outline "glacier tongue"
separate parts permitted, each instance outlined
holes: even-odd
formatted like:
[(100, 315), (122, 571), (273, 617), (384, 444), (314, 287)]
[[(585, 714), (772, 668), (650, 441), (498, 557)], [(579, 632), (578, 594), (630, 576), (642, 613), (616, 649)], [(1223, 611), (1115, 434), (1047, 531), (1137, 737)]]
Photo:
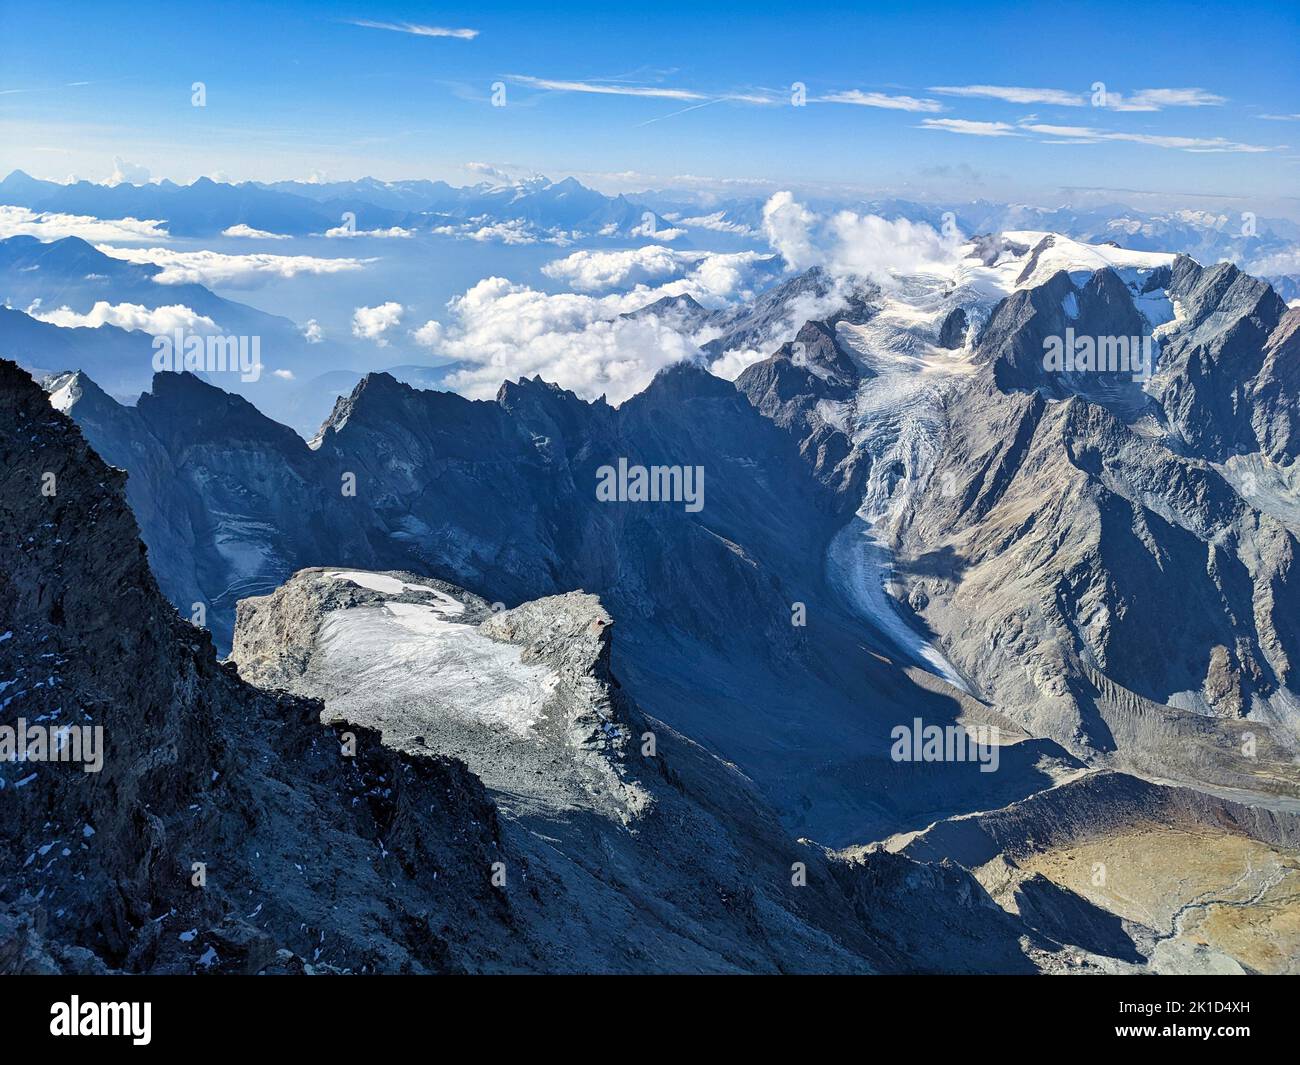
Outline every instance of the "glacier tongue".
[(837, 534), (828, 548), (827, 561), (828, 578), (855, 611), (872, 622), (897, 648), (926, 670), (935, 674), (967, 694), (973, 694), (965, 681), (937, 648), (906, 622), (886, 590), (891, 574), (891, 554), (867, 520), (859, 514)]
[(941, 322), (957, 306), (973, 318), (986, 315), (993, 299), (972, 287), (954, 289), (950, 280), (933, 274), (898, 279), (876, 314), (864, 324), (839, 323), (836, 338), (853, 357), (872, 371), (851, 401), (841, 404), (840, 420), (847, 425), (855, 447), (871, 455), (871, 469), (862, 503), (851, 522), (834, 538), (827, 552), (827, 577), (854, 611), (873, 623), (906, 657), (970, 694), (969, 687), (938, 649), (906, 621), (887, 589), (891, 577), (890, 530), (914, 492), (930, 490), (930, 474), (938, 460), (944, 435), (946, 394), (955, 381), (975, 371), (969, 346), (950, 351), (937, 345)]

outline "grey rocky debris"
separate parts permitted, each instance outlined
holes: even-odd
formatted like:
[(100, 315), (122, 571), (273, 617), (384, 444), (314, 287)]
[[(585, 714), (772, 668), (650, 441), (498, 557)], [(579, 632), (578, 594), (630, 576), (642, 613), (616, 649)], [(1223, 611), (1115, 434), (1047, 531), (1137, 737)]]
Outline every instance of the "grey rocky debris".
[[(863, 863), (845, 861), (810, 843), (781, 836), (776, 815), (739, 773), (661, 722), (645, 716), (609, 670), (612, 620), (593, 596), (569, 593), (494, 612), (470, 594), (407, 572), (370, 573), (323, 568), (303, 571), (269, 597), (242, 601), (232, 658), (246, 679), (323, 699), (324, 720), (346, 719), (381, 729), (386, 745), (453, 752), (481, 776), (501, 813), (504, 841), (526, 857), (529, 881), (570, 909), (567, 949), (600, 958), (625, 943), (632, 969), (733, 967), (742, 970), (1031, 971), (1060, 945), (1032, 934), (994, 906), (966, 871), (952, 865), (931, 868), (882, 852)], [(709, 959), (704, 944), (714, 944), (726, 960)], [(455, 663), (473, 658), (474, 670), (460, 671)]]

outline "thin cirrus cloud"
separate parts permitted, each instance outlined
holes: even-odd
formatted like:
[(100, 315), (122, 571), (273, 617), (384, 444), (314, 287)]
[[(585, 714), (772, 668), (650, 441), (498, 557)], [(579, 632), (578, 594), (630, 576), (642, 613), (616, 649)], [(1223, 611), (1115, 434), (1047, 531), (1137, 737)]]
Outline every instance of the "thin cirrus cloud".
[(944, 106), (938, 101), (904, 95), (892, 95), (876, 92), (866, 92), (854, 89), (831, 93), (818, 98), (816, 102), (835, 103), (909, 112), (939, 112), (945, 110)]
[(921, 119), (921, 128), (937, 130), (967, 135), (989, 137), (1012, 137), (1021, 135), (1013, 125), (1003, 122), (981, 121), (952, 118), (948, 119)]
[(395, 23), (360, 19), (350, 20), (350, 24), (358, 27), (384, 30), (424, 37), (472, 40), (479, 35), (480, 30), (467, 28), (450, 28), (405, 22)]
[[(706, 93), (695, 90), (649, 85), (634, 85), (617, 82), (550, 79), (521, 75), (508, 75), (509, 80), (528, 87), (550, 91), (677, 100), (701, 106), (722, 102), (767, 106), (785, 103), (787, 96), (774, 91), (754, 91), (736, 90), (719, 93)], [(810, 102), (840, 104), (909, 112), (940, 112), (947, 109), (938, 101), (910, 96), (850, 89), (838, 91), (812, 98)]]
[(920, 127), (965, 135), (991, 137), (1011, 137), (1032, 135), (1044, 143), (1055, 144), (1095, 144), (1105, 142), (1125, 142), (1197, 153), (1262, 153), (1278, 150), (1277, 148), (1236, 142), (1221, 138), (1207, 138), (1107, 131), (1088, 126), (1062, 125), (1023, 121), (1014, 126), (1008, 123), (946, 118), (921, 120)]
[(661, 118), (672, 117), (698, 106), (727, 102), (764, 106), (782, 103), (785, 98), (780, 94), (768, 91), (736, 90), (719, 93), (706, 93), (694, 90), (654, 85), (637, 85), (614, 81), (594, 81), (542, 78), (526, 75), (512, 74), (505, 77), (512, 82), (529, 88), (554, 92), (675, 100), (695, 105)]
[(549, 91), (601, 95), (609, 95), (693, 101), (711, 99), (705, 94), (690, 90), (655, 86), (640, 86), (617, 83), (580, 81), (540, 78), (523, 75), (508, 75), (509, 80), (528, 87)]
[(1199, 88), (1158, 88), (1138, 90), (1129, 96), (1109, 91), (1105, 96), (1105, 107), (1119, 111), (1159, 111), (1166, 107), (1193, 107), (1220, 106), (1226, 102), (1226, 98)]
[(995, 99), (1018, 104), (1046, 104), (1062, 106), (1083, 106), (1088, 100), (1083, 94), (1059, 89), (984, 85), (962, 86), (931, 86), (928, 91), (944, 95)]
[(1020, 105), (1036, 104), (1073, 107), (1084, 107), (1096, 101), (1095, 106), (1118, 111), (1158, 111), (1168, 107), (1192, 107), (1219, 106), (1226, 102), (1226, 98), (1201, 88), (1153, 88), (1141, 89), (1127, 95), (1116, 91), (1082, 92), (1053, 88), (983, 85), (933, 86), (928, 91), (942, 95), (999, 100)]
[(1021, 128), (1049, 139), (1049, 143), (1093, 143), (1107, 141), (1126, 142), (1198, 153), (1261, 153), (1275, 151), (1276, 148), (1230, 141), (1224, 138), (1206, 138), (1135, 133), (1101, 130), (1090, 127), (1035, 123), (1023, 123)]

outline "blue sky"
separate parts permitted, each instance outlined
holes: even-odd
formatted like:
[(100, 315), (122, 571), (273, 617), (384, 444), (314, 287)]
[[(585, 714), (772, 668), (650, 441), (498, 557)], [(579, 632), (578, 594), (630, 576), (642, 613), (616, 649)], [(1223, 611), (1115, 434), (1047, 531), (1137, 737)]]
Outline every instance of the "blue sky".
[[(206, 173), (234, 179), (439, 177), (461, 184), (480, 178), (469, 162), (517, 173), (573, 174), (604, 189), (632, 189), (680, 184), (745, 191), (782, 186), (844, 186), (899, 195), (1059, 199), (1063, 188), (1095, 188), (1223, 197), (1293, 214), (1300, 163), (1300, 5), (1006, 4), (664, 4), (636, 8), (603, 3), (452, 5), (397, 3), (312, 3), (189, 5), (150, 2), (45, 5), (8, 3), (0, 11), (0, 171), (20, 167), (43, 177), (106, 179), (120, 157), (130, 172), (187, 181)], [(207, 107), (190, 106), (194, 81), (206, 84)], [(793, 83), (806, 85), (807, 107), (790, 106)], [(1092, 85), (1105, 82), (1107, 107), (1092, 106)], [(489, 102), (494, 82), (505, 84), (506, 107)], [(431, 35), (429, 29), (468, 31), (454, 36)]]

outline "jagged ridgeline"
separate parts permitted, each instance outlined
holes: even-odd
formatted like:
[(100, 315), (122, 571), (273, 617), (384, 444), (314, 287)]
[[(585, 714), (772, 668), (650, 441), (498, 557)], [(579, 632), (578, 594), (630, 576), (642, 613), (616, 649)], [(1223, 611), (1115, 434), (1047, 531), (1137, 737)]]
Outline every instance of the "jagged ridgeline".
[[(1168, 971), (1288, 971), (1299, 951), (1285, 914), (1296, 887), (1300, 622), (1295, 475), (1299, 312), (1236, 268), (1026, 233), (975, 239), (951, 273), (844, 287), (816, 270), (777, 286), (725, 322), (725, 346), (763, 336), (796, 306), (827, 307), (730, 384), (691, 362), (671, 367), (619, 408), (525, 378), (480, 403), (371, 374), (341, 401), (310, 443), (240, 399), (186, 374), (162, 374), (132, 408), (73, 371), (47, 380), (51, 403), (18, 370), (7, 370), (5, 519), (24, 548), (5, 584), (4, 717), (89, 713), (105, 730), (100, 774), (49, 764), (28, 780), (2, 765), (6, 795), (40, 810), (12, 831), (15, 876), (0, 889), (25, 964), (195, 968), (325, 965), (349, 969)], [(599, 495), (603, 469), (698, 470), (700, 503)], [(960, 758), (896, 739), (898, 728), (977, 737), (981, 756)], [(409, 775), (449, 783), (429, 816), (387, 794)], [(63, 492), (83, 464), (120, 529)], [(77, 879), (113, 832), (125, 836), (122, 864)], [(118, 475), (101, 464), (68, 419), (108, 461), (130, 471), (124, 490), (150, 551), (145, 562)], [(148, 798), (149, 819), (109, 798), (99, 779)], [(115, 761), (114, 707), (126, 714), (125, 761)], [(634, 313), (700, 316), (680, 299)], [(318, 856), (324, 831), (347, 871)], [(190, 882), (196, 861), (210, 870), (203, 896)]]
[[(270, 598), (244, 604), (236, 661), (253, 679), (304, 694), (253, 688), (160, 595), (122, 491), (123, 474), (103, 464), (75, 427), (14, 364), (0, 361), (0, 522), (11, 544), (0, 587), (0, 666), (8, 679), (0, 722), (52, 722), (103, 728), (103, 759), (98, 771), (50, 760), (1, 764), (0, 969), (11, 972), (739, 971), (1031, 968), (1018, 943), (1026, 930), (991, 904), (967, 873), (884, 854), (862, 866), (785, 835), (775, 814), (737, 771), (638, 710), (609, 672), (610, 618), (592, 596), (566, 595), (502, 611), (452, 585), (407, 573), (305, 570)], [(378, 624), (383, 645), (405, 647), (417, 674), (454, 661), (470, 664), (464, 684), (391, 693), (358, 667)], [(409, 686), (414, 674), (388, 660), (391, 679)], [(953, 922), (952, 936), (933, 938), (937, 921)], [(475, 767), (433, 751), (458, 749)], [(307, 696), (325, 688), (335, 693), (325, 704)]]

